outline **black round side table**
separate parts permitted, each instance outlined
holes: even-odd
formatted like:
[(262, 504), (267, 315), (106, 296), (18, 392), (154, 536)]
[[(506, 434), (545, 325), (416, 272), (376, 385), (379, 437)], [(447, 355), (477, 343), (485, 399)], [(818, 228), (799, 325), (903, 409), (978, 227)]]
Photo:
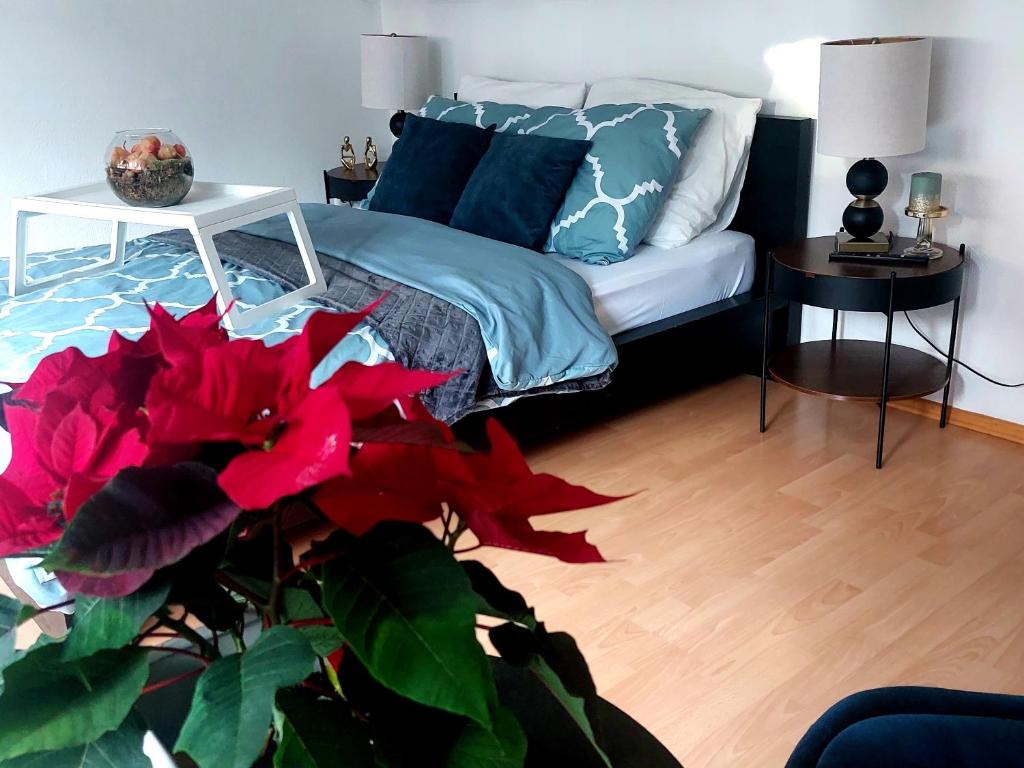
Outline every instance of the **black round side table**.
[(336, 199), (349, 204), (357, 202), (366, 198), (386, 166), (386, 161), (380, 161), (374, 169), (367, 169), (364, 163), (357, 164), (352, 171), (343, 167), (339, 167), (324, 171), (324, 179), (326, 202), (330, 203), (331, 199)]
[[(940, 428), (945, 428), (964, 267), (964, 245), (958, 250), (937, 243), (944, 255), (922, 265), (833, 261), (828, 258), (835, 240), (830, 236), (801, 240), (782, 247), (770, 254), (765, 287), (766, 296), (761, 380), (760, 431), (765, 432), (766, 384), (769, 377), (798, 391), (839, 399), (875, 401), (880, 405), (876, 458), (876, 467), (881, 469), (887, 404), (889, 400), (917, 398), (943, 389)], [(784, 348), (769, 357), (770, 309), (772, 294), (790, 301), (833, 310), (832, 340), (804, 342)], [(942, 305), (952, 301), (953, 305), (948, 356), (944, 362), (920, 350), (892, 344), (893, 313)], [(836, 338), (840, 311), (883, 312), (887, 317), (885, 342)], [(915, 243), (911, 238), (895, 238), (894, 250), (898, 252)]]

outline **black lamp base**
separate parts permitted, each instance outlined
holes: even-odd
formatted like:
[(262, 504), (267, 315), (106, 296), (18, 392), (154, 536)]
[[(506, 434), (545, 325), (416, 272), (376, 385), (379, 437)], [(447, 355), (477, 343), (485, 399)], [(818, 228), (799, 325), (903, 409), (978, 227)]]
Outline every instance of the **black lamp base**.
[(399, 110), (390, 118), (389, 125), (389, 129), (396, 138), (400, 136), (403, 130), (407, 114), (404, 110)]
[(864, 158), (853, 164), (849, 170), (846, 179), (848, 189), (856, 198), (844, 211), (842, 219), (844, 229), (856, 239), (869, 240), (881, 229), (884, 223), (884, 211), (874, 198), (883, 193), (888, 181), (888, 174), (884, 165), (875, 158)]

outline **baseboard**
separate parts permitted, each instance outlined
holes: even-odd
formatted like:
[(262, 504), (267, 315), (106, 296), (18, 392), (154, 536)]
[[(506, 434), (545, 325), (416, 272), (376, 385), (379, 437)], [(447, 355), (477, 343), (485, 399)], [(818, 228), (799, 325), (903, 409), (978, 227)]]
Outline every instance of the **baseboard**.
[[(950, 407), (946, 423), (1020, 444), (1024, 444), (1024, 425), (961, 409)], [(916, 414), (938, 421), (941, 413), (941, 404), (922, 398), (917, 399), (892, 401), (888, 404), (892, 408)]]

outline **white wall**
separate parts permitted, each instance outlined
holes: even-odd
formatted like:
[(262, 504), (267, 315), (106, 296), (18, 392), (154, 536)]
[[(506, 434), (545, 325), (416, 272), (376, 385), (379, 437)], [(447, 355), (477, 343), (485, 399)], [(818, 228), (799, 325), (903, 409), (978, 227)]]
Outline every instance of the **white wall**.
[[(302, 200), (323, 201), (322, 169), (335, 166), (342, 133), (358, 138), (387, 133), (387, 114), (361, 109), (359, 89), (359, 34), (380, 30), (379, 0), (117, 0), (0, 0), (0, 214), (0, 234), (9, 233), (9, 198), (102, 180), (103, 153), (115, 130), (136, 127), (168, 127), (177, 132), (193, 153), (198, 179), (295, 187)], [(100, 241), (107, 228), (92, 224), (87, 231), (47, 217), (29, 222), (29, 249), (82, 245), (80, 238), (92, 233)], [(6, 255), (10, 245), (6, 238), (0, 241), (0, 254)]]
[[(971, 259), (963, 308), (960, 355), (994, 377), (1024, 381), (1024, 250), (1019, 245), (1018, 221), (1024, 166), (1022, 93), (1024, 89), (1024, 4), (1017, 0), (860, 0), (850, 3), (816, 0), (795, 0), (767, 3), (760, 0), (537, 0), (382, 0), (383, 31), (435, 36), (445, 92), (453, 91), (461, 74), (472, 73), (514, 78), (588, 80), (612, 76), (653, 77), (766, 98), (770, 113), (816, 116), (818, 44), (825, 39), (875, 35), (923, 34), (934, 37), (928, 148), (918, 155), (887, 160), (891, 183), (881, 200), (887, 211), (886, 226), (907, 235), (915, 232), (915, 224), (902, 215), (911, 172), (932, 169), (944, 173), (944, 201), (954, 213), (937, 226), (938, 240), (968, 243)], [(834, 233), (848, 198), (844, 182), (846, 160), (816, 156), (809, 226), (812, 235)], [(960, 407), (1024, 424), (1024, 389), (1004, 390), (964, 373), (955, 382), (954, 401)], [(881, 338), (885, 327), (881, 316), (848, 316), (843, 327), (846, 335)], [(918, 313), (921, 327), (945, 347), (949, 309)], [(804, 316), (806, 338), (825, 337), (831, 330), (829, 314), (809, 309)], [(896, 327), (897, 342), (919, 345), (901, 318)]]

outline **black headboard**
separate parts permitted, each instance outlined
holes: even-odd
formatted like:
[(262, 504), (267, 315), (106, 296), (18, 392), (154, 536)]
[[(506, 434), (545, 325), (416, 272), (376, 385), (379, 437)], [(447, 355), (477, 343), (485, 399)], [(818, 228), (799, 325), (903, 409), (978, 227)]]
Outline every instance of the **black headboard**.
[[(759, 257), (781, 244), (806, 237), (813, 147), (813, 119), (762, 115), (757, 120), (751, 147), (748, 167), (738, 209), (730, 228), (751, 235), (755, 240)], [(765, 260), (760, 257), (758, 270)]]

